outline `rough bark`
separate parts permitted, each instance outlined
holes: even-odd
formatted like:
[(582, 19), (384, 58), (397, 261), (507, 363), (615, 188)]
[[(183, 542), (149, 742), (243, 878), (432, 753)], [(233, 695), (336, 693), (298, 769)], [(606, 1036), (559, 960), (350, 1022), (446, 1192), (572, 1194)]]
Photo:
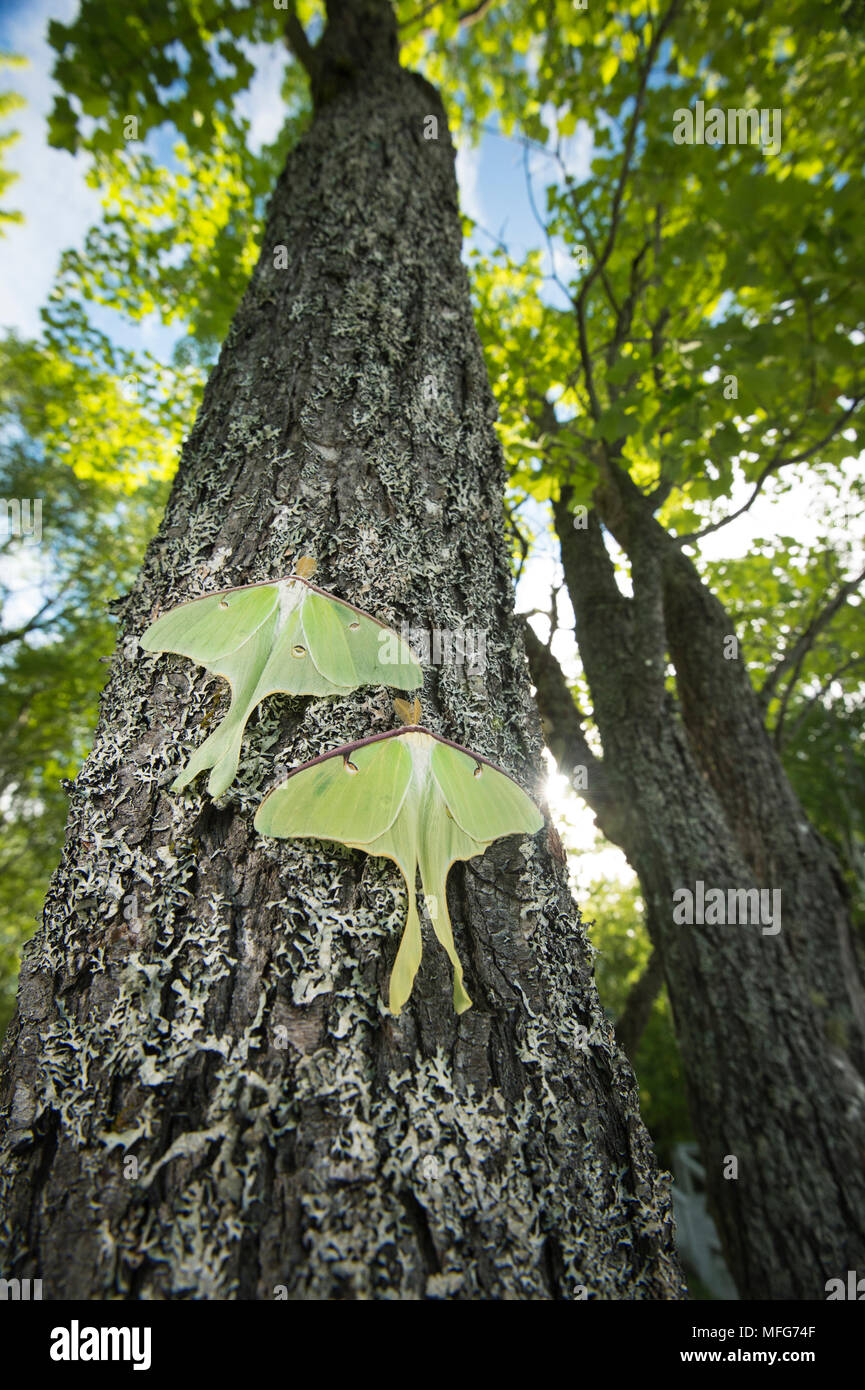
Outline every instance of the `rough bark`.
[[(596, 998), (584, 930), (546, 836), (502, 841), (450, 878), (449, 904), (474, 1008), (455, 1018), (448, 964), (429, 932), (413, 998), (397, 1021), (383, 1007), (406, 901), (394, 866), (330, 844), (264, 842), (251, 827), (260, 798), (293, 764), (392, 724), (392, 691), (373, 688), (339, 701), (269, 700), (249, 724), (238, 782), (215, 804), (198, 783), (177, 797), (166, 790), (212, 707), (219, 684), (181, 658), (144, 656), (135, 641), (156, 612), (202, 592), (286, 573), (300, 552), (317, 556), (319, 582), (396, 625), (486, 634), (487, 671), (474, 676), (453, 661), (430, 670), (422, 697), (429, 726), (482, 752), (538, 792), (541, 744), (512, 597), (502, 524), (503, 465), (463, 267), (452, 149), (440, 100), (426, 83), (398, 68), (388, 5), (330, 5), (330, 28), (311, 65), (317, 112), (311, 130), (291, 155), (272, 199), (262, 253), (187, 442), (165, 517), (127, 602), (93, 750), (73, 785), (66, 848), (22, 972), (18, 1009), (3, 1053), (0, 1266), (6, 1276), (42, 1277), (46, 1298), (259, 1298), (378, 1298), (533, 1299), (682, 1297), (665, 1175), (659, 1174), (640, 1118), (634, 1080)], [(438, 117), (438, 140), (423, 139), (425, 116)], [(287, 246), (289, 269), (275, 269), (273, 247)], [(370, 22), (375, 42), (354, 44)]]
[[(557, 507), (557, 525), (580, 650), (604, 747), (585, 793), (603, 831), (622, 847), (640, 878), (652, 941), (662, 959), (680, 1043), (691, 1112), (706, 1169), (706, 1181), (732, 1273), (743, 1297), (825, 1299), (825, 1282), (865, 1264), (865, 1040), (861, 973), (857, 967), (843, 884), (830, 850), (806, 821), (763, 724), (743, 659), (725, 660), (723, 639), (733, 631), (729, 618), (627, 477), (612, 466), (584, 530), (574, 530), (566, 493)], [(781, 931), (767, 936), (758, 925), (675, 925), (672, 896), (677, 887), (694, 890), (697, 880), (719, 889), (781, 888)], [(557, 746), (575, 763), (583, 736), (573, 701), (567, 708), (548, 655), (541, 661), (529, 646), (542, 716), (557, 726)], [(603, 541), (600, 517), (630, 556), (633, 598), (621, 594)], [(664, 688), (669, 659), (675, 666), (677, 699)], [(738, 1178), (728, 1178), (727, 1155), (738, 1159)]]

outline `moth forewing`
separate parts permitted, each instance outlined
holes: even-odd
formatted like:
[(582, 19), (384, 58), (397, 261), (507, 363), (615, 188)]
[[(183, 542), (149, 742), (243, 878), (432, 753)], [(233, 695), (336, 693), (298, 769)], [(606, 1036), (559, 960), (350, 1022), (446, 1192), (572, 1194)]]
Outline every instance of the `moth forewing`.
[(466, 750), (438, 741), (431, 755), (432, 773), (443, 794), (451, 814), (465, 832), (474, 839), (489, 843), (503, 836), (515, 833), (536, 833), (543, 824), (543, 818), (531, 799), (507, 774)]
[(148, 627), (139, 639), (141, 647), (148, 652), (170, 652), (186, 656), (206, 666), (235, 650), (256, 633), (269, 618), (278, 600), (277, 585), (263, 585), (251, 590), (228, 590), (207, 595), (183, 603), (163, 614)]
[[(242, 739), (249, 717), (260, 702), (272, 694), (327, 697), (344, 695), (363, 685), (390, 683), (409, 689), (422, 683), (419, 665), (398, 636), (370, 616), (310, 585), (300, 572), (306, 567), (299, 565), (297, 574), (280, 580), (219, 591), (178, 606), (152, 623), (140, 640), (145, 650), (178, 652), (230, 682), (233, 696), (228, 712), (174, 780), (173, 789), (180, 790), (200, 772), (211, 768), (208, 790), (216, 798), (232, 783), (238, 767)], [(379, 660), (380, 634), (391, 634), (406, 660), (389, 671)]]

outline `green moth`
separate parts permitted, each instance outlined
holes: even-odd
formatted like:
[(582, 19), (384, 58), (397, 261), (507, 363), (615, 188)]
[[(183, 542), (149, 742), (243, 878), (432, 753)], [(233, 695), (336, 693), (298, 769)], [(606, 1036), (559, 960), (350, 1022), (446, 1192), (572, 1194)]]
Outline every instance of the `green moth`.
[[(454, 967), (454, 1006), (458, 1014), (471, 1007), (453, 937), (446, 899), (446, 880), (451, 863), (481, 855), (494, 840), (513, 833), (535, 834), (543, 825), (543, 817), (527, 794), (513, 780), (482, 757), (415, 724), (344, 746), (301, 766), (264, 799), (255, 817), (254, 827), (265, 835), (283, 838), (308, 837), (333, 840), (396, 861), (408, 888), (408, 915), (390, 981), (389, 1008), (397, 1015), (410, 995), (421, 958), (422, 942), (416, 895), (416, 875), (419, 867), (425, 901), (435, 933)], [(397, 701), (419, 719), (421, 706)]]
[(320, 696), (344, 695), (361, 686), (379, 683), (410, 691), (422, 685), (422, 669), (407, 644), (392, 630), (373, 617), (307, 582), (315, 562), (302, 556), (294, 576), (220, 591), (178, 606), (157, 619), (140, 638), (141, 647), (150, 652), (173, 652), (189, 657), (229, 682), (232, 700), (225, 716), (172, 783), (172, 791), (186, 786), (200, 771), (211, 768), (208, 790), (214, 798), (225, 792), (236, 774), (245, 725), (256, 706), (269, 695)]

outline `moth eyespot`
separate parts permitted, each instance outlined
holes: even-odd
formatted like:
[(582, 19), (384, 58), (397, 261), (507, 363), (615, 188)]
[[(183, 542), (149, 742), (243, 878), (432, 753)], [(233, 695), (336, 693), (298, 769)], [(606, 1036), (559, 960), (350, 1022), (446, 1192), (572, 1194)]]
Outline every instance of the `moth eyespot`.
[(225, 599), (221, 599), (219, 604), (220, 608), (225, 609), (229, 608), (229, 602)]
[(354, 631), (359, 629), (360, 625), (359, 621), (354, 621), (349, 624), (349, 630)]
[(475, 779), (479, 778), (482, 774), (482, 767), (478, 764), (475, 768), (473, 772), (473, 776)]
[(292, 655), (297, 658), (300, 658), (306, 655), (306, 649), (301, 645), (295, 645), (292, 649)]
[(357, 766), (348, 759), (344, 759), (344, 768), (346, 772), (352, 775), (358, 773), (359, 770)]

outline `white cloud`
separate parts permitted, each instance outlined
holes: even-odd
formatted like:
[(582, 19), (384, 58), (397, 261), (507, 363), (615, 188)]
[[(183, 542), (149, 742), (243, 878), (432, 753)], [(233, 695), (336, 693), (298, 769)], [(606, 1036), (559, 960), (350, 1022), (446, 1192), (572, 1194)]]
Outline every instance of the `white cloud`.
[[(841, 547), (856, 535), (856, 522), (849, 519), (861, 516), (862, 504), (855, 494), (856, 480), (862, 478), (862, 458), (848, 457), (835, 469), (831, 485), (806, 465), (787, 475), (793, 485), (786, 491), (784, 477), (769, 483), (748, 511), (734, 521), (699, 541), (700, 556), (707, 561), (739, 559), (752, 552), (758, 540), (765, 539), (771, 543), (776, 537), (789, 537), (803, 545), (813, 545), (824, 526), (832, 540)], [(750, 499), (754, 487), (738, 475), (727, 500), (706, 513), (718, 520), (733, 513)], [(827, 516), (834, 517), (834, 524), (827, 524)]]
[(0, 325), (17, 328), (23, 335), (34, 336), (40, 332), (39, 307), (44, 303), (53, 281), (61, 251), (70, 246), (81, 247), (87, 228), (100, 217), (99, 194), (84, 183), (88, 157), (48, 148), (46, 141), (46, 119), (52, 105), (55, 86), (50, 77), (55, 55), (47, 44), (46, 31), (49, 19), (69, 22), (77, 14), (77, 0), (31, 0), (16, 13), (4, 17), (3, 38), (7, 48), (28, 58), (30, 67), (4, 71), (4, 85), (22, 93), (28, 105), (12, 114), (4, 129), (17, 128), (22, 136), (7, 152), (7, 165), (21, 176), (7, 191), (4, 201), (8, 208), (21, 211), (25, 220), (20, 224), (9, 224), (0, 246), (4, 269), (0, 290)]
[(271, 143), (277, 136), (285, 119), (286, 109), (281, 93), (281, 86), (288, 59), (287, 51), (281, 45), (264, 44), (244, 44), (244, 51), (255, 67), (255, 73), (248, 89), (239, 95), (236, 102), (237, 111), (250, 121), (249, 146), (258, 152), (263, 145)]
[(467, 140), (457, 144), (455, 167), (459, 191), (460, 208), (463, 213), (479, 223), (484, 224), (484, 209), (479, 188), (482, 144), (472, 145)]

